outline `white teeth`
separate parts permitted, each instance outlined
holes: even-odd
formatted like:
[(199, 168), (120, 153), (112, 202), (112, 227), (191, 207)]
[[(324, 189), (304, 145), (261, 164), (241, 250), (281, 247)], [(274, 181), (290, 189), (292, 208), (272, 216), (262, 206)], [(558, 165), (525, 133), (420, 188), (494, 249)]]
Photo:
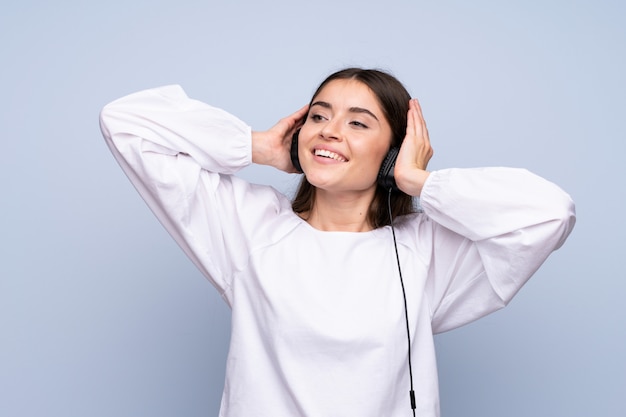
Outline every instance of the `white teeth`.
[(341, 162), (345, 162), (347, 160), (335, 152), (323, 149), (315, 149), (315, 155), (317, 156), (321, 156), (333, 159)]

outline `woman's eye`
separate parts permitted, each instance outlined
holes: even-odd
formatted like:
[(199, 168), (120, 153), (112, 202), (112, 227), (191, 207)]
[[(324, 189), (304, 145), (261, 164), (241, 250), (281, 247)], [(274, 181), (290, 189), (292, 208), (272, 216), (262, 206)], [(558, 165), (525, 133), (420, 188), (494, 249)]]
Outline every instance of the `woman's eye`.
[(364, 123), (357, 121), (352, 121), (351, 124), (357, 127), (366, 128), (367, 128), (367, 124), (366, 126)]
[(314, 121), (319, 121), (323, 120), (323, 117), (321, 115), (317, 114), (311, 114), (310, 119)]

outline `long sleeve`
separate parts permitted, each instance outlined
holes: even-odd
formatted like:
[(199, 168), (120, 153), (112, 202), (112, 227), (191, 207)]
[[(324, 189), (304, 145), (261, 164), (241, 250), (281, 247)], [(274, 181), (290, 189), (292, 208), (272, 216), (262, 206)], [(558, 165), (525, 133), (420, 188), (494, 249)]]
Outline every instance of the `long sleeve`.
[(562, 245), (575, 224), (575, 209), (571, 198), (556, 185), (523, 169), (501, 168), (480, 168), (476, 169), (452, 169), (433, 172), (425, 185), (421, 198), (421, 204), (429, 218), (442, 227), (433, 233), (433, 248), (430, 262), (431, 278), (427, 288), (431, 299), (434, 332), (449, 330), (481, 317), (506, 305), (553, 251)]
[(224, 294), (227, 290), (233, 275), (246, 266), (252, 233), (256, 230), (263, 234), (263, 226), (285, 208), (286, 202), (271, 188), (249, 184), (230, 174), (251, 163), (251, 132), (249, 127), (237, 118), (221, 110), (187, 97), (180, 86), (169, 86), (132, 94), (108, 104), (101, 112), (101, 128), (108, 146), (128, 177), (163, 225), (205, 276)]

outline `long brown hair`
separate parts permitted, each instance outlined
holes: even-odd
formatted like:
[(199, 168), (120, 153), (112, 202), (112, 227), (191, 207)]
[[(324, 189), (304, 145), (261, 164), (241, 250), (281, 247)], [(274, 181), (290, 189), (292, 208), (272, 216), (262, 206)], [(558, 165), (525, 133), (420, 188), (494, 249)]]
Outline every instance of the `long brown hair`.
[[(319, 86), (313, 95), (311, 104), (326, 85), (335, 80), (357, 80), (368, 86), (377, 98), (392, 131), (392, 147), (399, 147), (406, 133), (407, 119), (410, 96), (405, 87), (393, 76), (380, 70), (356, 68), (347, 68), (334, 73), (327, 77)], [(379, 228), (390, 224), (387, 202), (389, 191), (378, 185), (374, 197), (370, 205), (367, 217), (368, 221), (373, 228)], [(314, 205), (316, 188), (308, 182), (304, 174), (292, 204), (293, 210), (297, 213), (310, 212)], [(414, 209), (412, 197), (402, 191), (396, 190), (391, 192), (391, 210), (394, 218), (401, 215), (412, 213)]]

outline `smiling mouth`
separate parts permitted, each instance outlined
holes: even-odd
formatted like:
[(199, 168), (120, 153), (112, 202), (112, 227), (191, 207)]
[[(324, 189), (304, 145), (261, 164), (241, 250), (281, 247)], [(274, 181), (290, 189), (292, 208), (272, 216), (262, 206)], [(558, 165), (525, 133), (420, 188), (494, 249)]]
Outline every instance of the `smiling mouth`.
[(315, 149), (314, 152), (315, 156), (318, 156), (335, 160), (341, 162), (346, 162), (347, 160), (346, 158), (334, 152), (328, 150), (322, 149)]

